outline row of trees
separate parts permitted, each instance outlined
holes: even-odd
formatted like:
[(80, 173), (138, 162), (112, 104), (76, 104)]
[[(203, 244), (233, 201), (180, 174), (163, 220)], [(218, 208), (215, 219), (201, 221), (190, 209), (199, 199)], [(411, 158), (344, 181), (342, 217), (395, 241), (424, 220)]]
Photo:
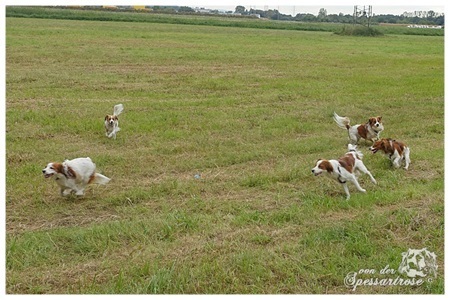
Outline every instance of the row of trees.
[[(262, 18), (286, 21), (311, 22), (351, 23), (353, 23), (354, 19), (353, 15), (340, 13), (338, 14), (328, 14), (326, 8), (321, 8), (317, 15), (309, 13), (299, 13), (294, 16), (284, 14), (275, 9), (262, 10), (251, 8), (247, 10), (244, 6), (236, 6), (234, 12), (232, 11), (226, 12), (226, 14), (231, 14), (252, 17), (258, 15)], [(382, 23), (399, 24), (439, 25), (444, 27), (445, 15), (431, 11), (424, 11), (408, 13), (406, 12), (401, 15), (386, 14), (380, 15), (373, 15), (371, 19), (372, 24)], [(217, 11), (204, 9), (204, 11), (185, 6), (145, 6), (153, 12), (162, 13), (171, 13), (194, 14), (201, 13), (215, 14), (224, 13)]]
[[(353, 23), (354, 20), (353, 15), (340, 13), (341, 14), (328, 14), (325, 8), (320, 9), (317, 15), (315, 15), (308, 13), (299, 13), (295, 16), (283, 14), (276, 10), (264, 10), (252, 9), (247, 10), (244, 6), (237, 6), (235, 9), (235, 13), (243, 15), (258, 15), (262, 18), (277, 20), (308, 22), (324, 22), (347, 23)], [(394, 15), (390, 14), (384, 15), (376, 15), (372, 16), (372, 23), (410, 24), (439, 25), (444, 26), (444, 14), (439, 14), (433, 11), (428, 11), (420, 14), (410, 13), (405, 13), (401, 15)]]

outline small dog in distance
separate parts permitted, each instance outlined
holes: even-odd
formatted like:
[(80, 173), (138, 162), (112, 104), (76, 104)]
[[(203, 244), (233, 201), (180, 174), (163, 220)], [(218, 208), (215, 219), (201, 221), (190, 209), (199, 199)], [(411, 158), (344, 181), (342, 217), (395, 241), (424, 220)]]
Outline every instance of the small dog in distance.
[(112, 138), (116, 139), (116, 135), (119, 130), (120, 132), (118, 117), (122, 112), (123, 110), (123, 106), (122, 104), (118, 104), (114, 106), (114, 110), (112, 115), (106, 115), (104, 123), (106, 132), (106, 136), (109, 138), (114, 137)]
[(369, 118), (368, 122), (364, 124), (359, 124), (351, 126), (350, 123), (350, 119), (347, 117), (342, 117), (338, 115), (334, 111), (334, 119), (337, 124), (340, 128), (347, 129), (350, 141), (350, 143), (356, 145), (361, 138), (373, 142), (379, 139), (379, 134), (385, 129), (381, 121), (382, 117), (381, 116), (373, 117)]

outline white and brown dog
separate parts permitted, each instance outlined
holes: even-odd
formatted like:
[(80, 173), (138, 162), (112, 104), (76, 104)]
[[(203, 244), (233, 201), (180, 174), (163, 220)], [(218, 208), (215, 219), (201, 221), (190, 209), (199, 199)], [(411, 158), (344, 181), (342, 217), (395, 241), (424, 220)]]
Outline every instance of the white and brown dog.
[(350, 198), (349, 188), (348, 190), (347, 182), (352, 182), (360, 192), (367, 192), (359, 184), (357, 180), (357, 176), (361, 170), (361, 172), (368, 175), (373, 183), (378, 184), (370, 172), (363, 163), (362, 160), (363, 154), (357, 150), (355, 145), (349, 144), (348, 147), (348, 152), (342, 157), (337, 160), (329, 160), (319, 159), (314, 167), (311, 172), (316, 176), (320, 175), (325, 171), (333, 178), (343, 185), (347, 200)]
[(78, 158), (71, 160), (66, 160), (62, 163), (54, 162), (49, 163), (42, 171), (46, 179), (47, 178), (53, 177), (58, 185), (60, 186), (60, 191), (62, 196), (66, 196), (73, 192), (77, 195), (80, 196), (84, 195), (84, 191), (87, 185), (93, 183), (105, 185), (111, 180), (102, 174), (96, 173), (96, 166), (89, 157), (84, 158)]
[(120, 131), (119, 125), (118, 116), (123, 110), (123, 106), (122, 104), (118, 104), (114, 106), (114, 111), (112, 115), (106, 115), (104, 123), (106, 132), (106, 136), (109, 138), (114, 137), (112, 138), (116, 139), (116, 135), (118, 131)]
[(368, 122), (364, 124), (359, 124), (351, 126), (350, 123), (350, 119), (347, 117), (342, 117), (338, 115), (334, 111), (334, 119), (338, 126), (344, 129), (347, 129), (350, 141), (350, 143), (356, 145), (361, 138), (371, 141), (373, 143), (374, 141), (379, 139), (379, 133), (385, 129), (381, 121), (382, 117), (381, 116), (373, 117), (369, 118)]
[(405, 143), (388, 138), (384, 138), (375, 142), (369, 149), (374, 154), (380, 150), (382, 150), (391, 161), (395, 168), (399, 168), (403, 162), (405, 163), (404, 170), (408, 170), (410, 162), (410, 149)]

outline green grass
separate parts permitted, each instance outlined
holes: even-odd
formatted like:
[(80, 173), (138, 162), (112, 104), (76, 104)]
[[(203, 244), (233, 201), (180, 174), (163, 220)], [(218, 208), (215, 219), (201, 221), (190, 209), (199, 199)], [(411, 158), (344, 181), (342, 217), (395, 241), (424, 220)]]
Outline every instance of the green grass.
[[(11, 294), (64, 293), (103, 294), (254, 293), (269, 294), (350, 293), (343, 280), (349, 272), (367, 269), (398, 268), (404, 251), (426, 247), (438, 255), (438, 279), (418, 287), (359, 287), (355, 293), (443, 294), (444, 290), (444, 37), (389, 35), (375, 38), (339, 36), (332, 33), (131, 22), (107, 22), (17, 18), (7, 17), (6, 28), (6, 291)], [(364, 161), (379, 183), (375, 186), (364, 176), (359, 180), (368, 193), (363, 195), (350, 186), (351, 199), (346, 202), (342, 187), (327, 178), (315, 178), (309, 172), (318, 158), (335, 158), (345, 153), (347, 134), (333, 123), (333, 111), (351, 117), (352, 123), (363, 122), (371, 115), (382, 115), (385, 126), (382, 136), (402, 140), (411, 147), (411, 170), (394, 170), (383, 155), (371, 155), (363, 144)], [(55, 183), (42, 177), (41, 170), (49, 162), (82, 156), (91, 156), (100, 172), (113, 179), (108, 186), (91, 186), (83, 198), (61, 198)], [(120, 102), (126, 107), (120, 119), (121, 129), (115, 141), (104, 137), (103, 118)]]

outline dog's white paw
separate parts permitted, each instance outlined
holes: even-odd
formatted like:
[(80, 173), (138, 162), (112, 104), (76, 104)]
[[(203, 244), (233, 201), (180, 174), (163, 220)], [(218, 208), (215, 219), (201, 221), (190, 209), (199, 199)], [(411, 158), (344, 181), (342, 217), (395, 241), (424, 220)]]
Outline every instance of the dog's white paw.
[(71, 194), (72, 190), (70, 189), (64, 189), (66, 190), (61, 191), (61, 195), (65, 197)]

